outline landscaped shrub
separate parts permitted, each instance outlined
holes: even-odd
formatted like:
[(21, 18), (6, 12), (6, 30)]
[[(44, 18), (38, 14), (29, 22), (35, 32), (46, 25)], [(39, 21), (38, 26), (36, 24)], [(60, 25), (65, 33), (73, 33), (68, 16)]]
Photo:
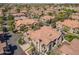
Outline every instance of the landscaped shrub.
[(21, 38), (18, 40), (18, 42), (21, 46), (22, 45), (26, 42)]
[(25, 25), (23, 25), (19, 28), (21, 29), (19, 30), (24, 32), (28, 31), (28, 27)]
[(64, 26), (64, 27), (63, 31), (68, 32), (69, 31), (69, 27)]

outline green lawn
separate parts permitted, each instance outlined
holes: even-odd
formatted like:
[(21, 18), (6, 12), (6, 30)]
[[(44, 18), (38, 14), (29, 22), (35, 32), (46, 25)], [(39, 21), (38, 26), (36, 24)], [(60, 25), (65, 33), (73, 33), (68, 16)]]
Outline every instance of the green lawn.
[(9, 30), (12, 31), (14, 30), (14, 23), (13, 25), (14, 21), (15, 20), (11, 20), (9, 21), (8, 22)]
[(1, 25), (3, 21), (3, 17), (0, 17), (0, 23)]
[(30, 47), (29, 47), (24, 51), (31, 50), (34, 48), (31, 44)]
[(76, 38), (79, 39), (79, 36), (76, 36), (76, 35), (72, 33), (67, 33), (69, 34), (65, 35), (65, 39), (70, 42), (74, 39)]
[(2, 31), (2, 28), (0, 26), (0, 31)]

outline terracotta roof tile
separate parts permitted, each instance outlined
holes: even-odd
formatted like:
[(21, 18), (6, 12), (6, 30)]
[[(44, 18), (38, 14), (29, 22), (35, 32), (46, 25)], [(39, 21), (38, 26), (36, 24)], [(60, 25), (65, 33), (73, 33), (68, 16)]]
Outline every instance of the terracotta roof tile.
[(79, 55), (79, 40), (77, 39), (75, 39), (71, 41), (70, 44), (64, 43), (63, 44), (59, 49), (59, 51), (60, 51), (65, 54), (74, 55)]
[(56, 29), (52, 29), (52, 28), (48, 26), (44, 26), (42, 27), (38, 30), (34, 31), (30, 31), (26, 32), (30, 34), (27, 36), (34, 40), (39, 41), (37, 40), (42, 40), (43, 43), (47, 45), (48, 43), (54, 40), (59, 37), (61, 33), (56, 31)]
[(34, 19), (30, 19), (26, 18), (24, 19), (20, 19), (16, 21), (15, 20), (15, 25), (18, 26), (20, 26), (22, 24), (26, 25), (36, 23), (38, 22)]
[(61, 24), (67, 26), (71, 28), (79, 28), (79, 22), (76, 20), (71, 20), (67, 19), (69, 20), (63, 20), (65, 21), (61, 22)]

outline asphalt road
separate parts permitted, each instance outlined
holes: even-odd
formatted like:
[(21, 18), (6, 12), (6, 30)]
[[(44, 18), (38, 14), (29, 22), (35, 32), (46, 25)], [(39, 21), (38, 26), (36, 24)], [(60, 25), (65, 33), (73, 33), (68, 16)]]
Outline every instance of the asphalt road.
[(20, 37), (20, 35), (16, 34), (10, 32), (11, 36), (12, 35), (8, 41), (7, 40), (8, 44), (12, 44), (10, 45), (15, 46), (18, 48), (15, 50), (14, 51), (14, 55), (24, 55), (24, 51), (20, 48), (17, 41)]
[[(8, 32), (11, 36), (7, 41), (8, 45), (11, 45), (13, 48), (10, 49), (14, 50), (14, 53), (11, 55), (24, 55), (25, 54), (23, 50), (22, 50), (18, 44), (17, 40), (20, 38), (20, 35), (12, 33), (13, 32)], [(5, 21), (3, 22), (7, 24), (2, 24), (4, 25), (2, 26), (8, 28), (8, 24), (7, 26), (8, 22), (8, 20), (4, 20)], [(16, 47), (15, 51), (14, 49), (14, 47)]]

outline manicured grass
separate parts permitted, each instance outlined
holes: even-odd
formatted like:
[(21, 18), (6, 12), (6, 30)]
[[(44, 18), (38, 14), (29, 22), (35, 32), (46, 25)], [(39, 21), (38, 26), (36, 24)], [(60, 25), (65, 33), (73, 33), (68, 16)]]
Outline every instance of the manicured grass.
[(14, 30), (14, 23), (13, 25), (14, 21), (13, 20), (9, 20), (11, 21), (8, 21), (9, 30), (12, 31)]
[(2, 31), (2, 28), (0, 28), (0, 31)]
[(74, 39), (76, 38), (79, 39), (79, 36), (74, 35), (76, 34), (70, 33), (66, 35), (65, 34), (65, 39), (70, 42)]
[(0, 24), (2, 24), (3, 20), (2, 16), (1, 18), (0, 16)]
[(29, 47), (24, 51), (31, 50), (33, 49), (33, 46), (31, 44), (30, 47)]

